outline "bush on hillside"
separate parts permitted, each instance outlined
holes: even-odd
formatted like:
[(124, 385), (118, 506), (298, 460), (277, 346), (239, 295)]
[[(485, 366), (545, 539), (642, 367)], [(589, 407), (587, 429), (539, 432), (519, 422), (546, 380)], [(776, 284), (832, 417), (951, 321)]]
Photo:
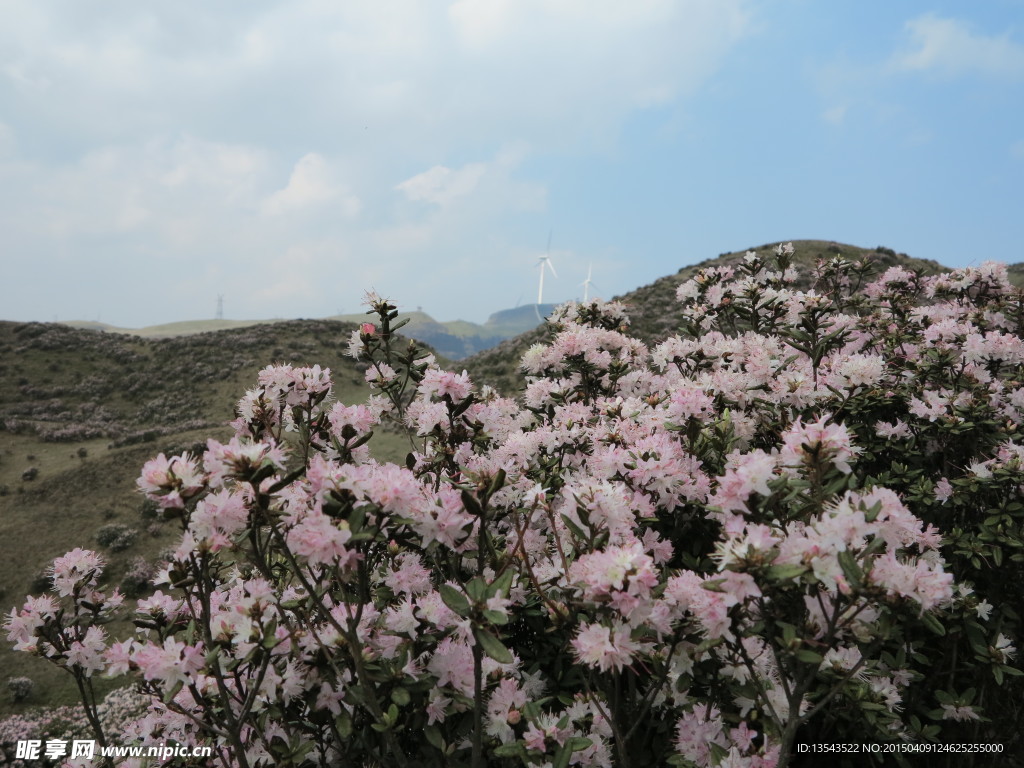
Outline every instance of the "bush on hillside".
[(95, 540), (99, 546), (108, 549), (112, 552), (120, 552), (129, 548), (133, 545), (138, 534), (138, 530), (123, 524), (107, 524), (98, 529), (95, 535)]

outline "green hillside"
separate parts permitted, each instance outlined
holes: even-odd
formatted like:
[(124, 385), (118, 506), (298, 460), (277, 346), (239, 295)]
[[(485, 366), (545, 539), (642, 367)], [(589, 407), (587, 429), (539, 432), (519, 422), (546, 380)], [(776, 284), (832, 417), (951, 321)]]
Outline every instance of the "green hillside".
[[(109, 561), (106, 583), (120, 585), (139, 558), (152, 566), (176, 538), (172, 525), (161, 522), (134, 487), (143, 463), (158, 453), (201, 449), (208, 437), (228, 440), (234, 404), (247, 388), (254, 387), (259, 370), (271, 363), (330, 366), (338, 398), (346, 402), (363, 401), (369, 393), (359, 366), (345, 354), (353, 324), (322, 320), (285, 322), (164, 339), (152, 339), (75, 329), (56, 324), (0, 322), (0, 543), (0, 610), (7, 614), (28, 592), (41, 590), (40, 574), (52, 559), (76, 547), (97, 548)], [(38, 704), (72, 703), (78, 699), (71, 678), (48, 663), (11, 651), (5, 641), (0, 646), (0, 715)], [(381, 459), (400, 460), (410, 447), (403, 435), (380, 431), (371, 445)], [(33, 679), (36, 688), (25, 705), (13, 705), (6, 693), (6, 680), (24, 674)], [(106, 525), (129, 528), (130, 546), (116, 552), (100, 545), (96, 537)]]
[[(738, 263), (748, 250), (768, 252), (779, 243), (769, 243), (750, 249), (724, 253), (694, 265), (682, 267), (677, 273), (663, 277), (650, 284), (614, 298), (625, 304), (631, 321), (631, 333), (649, 344), (660, 342), (677, 331), (675, 291), (678, 286), (695, 275), (700, 269)], [(525, 381), (518, 369), (518, 361), (527, 349), (544, 338), (544, 331), (539, 327), (468, 358), (461, 363), (478, 383), (487, 383), (508, 394), (517, 392)], [(881, 246), (873, 249), (820, 240), (792, 240), (795, 249), (794, 264), (807, 273), (819, 260), (838, 256), (857, 261), (869, 258), (875, 263), (879, 274), (891, 266), (899, 265), (928, 274), (935, 274), (949, 270), (935, 261), (910, 257)], [(1016, 264), (1010, 267), (1011, 279), (1024, 286), (1024, 264)]]

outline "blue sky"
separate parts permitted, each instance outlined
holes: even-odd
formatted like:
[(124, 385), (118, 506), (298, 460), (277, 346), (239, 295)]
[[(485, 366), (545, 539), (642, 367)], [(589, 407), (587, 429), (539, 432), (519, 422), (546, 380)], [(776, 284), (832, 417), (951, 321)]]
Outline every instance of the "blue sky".
[(229, 318), (318, 317), (355, 310), (369, 288), (442, 320), (484, 320), (492, 311), (536, 300), (538, 259), (552, 231), (551, 259), (559, 274), (545, 280), (545, 302), (577, 298), (589, 266), (599, 294), (617, 295), (707, 257), (782, 239), (821, 238), (867, 246), (881, 245), (956, 267), (985, 260), (1024, 261), (1024, 1), (859, 3), (816, 0), (498, 0), (336, 2), (327, 0), (80, 4), (0, 1), (0, 320), (89, 319), (130, 327), (213, 316), (220, 293)]

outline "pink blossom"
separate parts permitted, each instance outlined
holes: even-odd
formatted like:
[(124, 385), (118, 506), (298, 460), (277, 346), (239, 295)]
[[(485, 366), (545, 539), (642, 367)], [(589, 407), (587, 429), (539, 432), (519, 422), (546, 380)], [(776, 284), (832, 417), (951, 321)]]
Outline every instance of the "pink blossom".
[(344, 547), (351, 538), (351, 533), (346, 522), (336, 524), (332, 519), (321, 513), (312, 513), (307, 515), (296, 525), (290, 529), (287, 535), (288, 545), (296, 555), (304, 558), (312, 566), (319, 565), (336, 566), (346, 568), (353, 564), (358, 556), (356, 552)]
[(890, 550), (877, 557), (873, 562), (869, 577), (872, 582), (882, 587), (891, 594), (896, 594), (919, 603), (923, 610), (929, 610), (949, 602), (952, 598), (952, 574), (945, 572), (940, 562), (933, 563), (921, 558), (911, 561), (902, 561)]
[(212, 552), (230, 544), (229, 539), (247, 526), (249, 515), (248, 506), (242, 494), (224, 489), (199, 500), (189, 520), (189, 528), (197, 541), (208, 541), (213, 543)]
[(923, 392), (924, 400), (914, 397), (910, 397), (909, 409), (911, 413), (920, 418), (933, 422), (947, 414), (947, 408), (949, 404), (949, 399), (940, 392), (930, 391)]
[(351, 427), (357, 435), (362, 435), (372, 430), (380, 422), (380, 413), (365, 405), (357, 405), (347, 406), (341, 403), (334, 403), (328, 415), (332, 433), (341, 440), (345, 439), (343, 433), (346, 427)]
[(344, 692), (329, 685), (327, 682), (322, 683), (314, 706), (318, 709), (326, 709), (336, 716), (341, 714), (342, 709)]
[(440, 694), (436, 688), (432, 693), (426, 709), (428, 717), (428, 724), (432, 724), (445, 721), (447, 713), (447, 708), (451, 703), (451, 699)]
[(574, 582), (582, 584), (584, 596), (588, 599), (593, 600), (609, 596), (614, 591), (625, 591), (634, 596), (643, 598), (650, 594), (650, 589), (659, 581), (654, 569), (653, 559), (644, 551), (641, 543), (635, 541), (625, 546), (610, 546), (604, 550), (587, 554), (581, 557), (569, 567), (569, 576)]
[(878, 436), (889, 439), (909, 437), (910, 430), (907, 424), (901, 420), (897, 419), (893, 424), (881, 421), (876, 422), (875, 427), (875, 431)]
[(384, 578), (384, 582), (396, 595), (400, 594), (417, 595), (431, 590), (430, 572), (424, 567), (419, 557), (413, 553), (407, 552), (399, 555), (397, 567), (389, 568)]
[(446, 546), (453, 548), (468, 537), (474, 518), (466, 512), (457, 493), (445, 489), (433, 500), (426, 500), (410, 509), (410, 516), (413, 520), (413, 527), (423, 539), (425, 546), (434, 541), (438, 541)]
[(965, 721), (972, 721), (981, 720), (980, 716), (974, 707), (966, 705), (958, 705), (947, 703), (941, 704), (942, 716), (944, 720)]
[(158, 590), (152, 596), (138, 601), (137, 606), (138, 611), (169, 622), (175, 620), (182, 610), (182, 602), (180, 598), (175, 598)]
[(205, 478), (193, 456), (187, 453), (169, 459), (162, 453), (145, 464), (137, 483), (138, 488), (146, 493), (147, 497), (155, 501), (163, 508), (180, 508), (184, 501), (198, 494), (204, 486)]
[(425, 397), (448, 398), (454, 403), (458, 403), (466, 399), (473, 387), (468, 374), (465, 370), (460, 374), (434, 369), (429, 369), (424, 373), (424, 377), (418, 388), (418, 392)]
[(208, 476), (208, 482), (213, 488), (222, 486), (226, 478), (248, 479), (260, 470), (266, 467), (279, 470), (284, 468), (285, 460), (284, 448), (273, 442), (256, 442), (249, 440), (241, 440), (236, 436), (225, 445), (213, 439), (207, 440), (207, 449), (203, 456), (203, 467)]
[(63, 556), (55, 559), (51, 568), (53, 585), (58, 595), (65, 597), (71, 595), (76, 586), (83, 585), (95, 587), (103, 567), (103, 560), (93, 551), (76, 548)]
[(472, 649), (466, 644), (449, 637), (442, 640), (438, 645), (427, 666), (428, 671), (437, 678), (437, 686), (442, 687), (449, 687), (466, 696), (472, 696), (474, 688), (473, 677), (473, 660)]
[(782, 464), (788, 467), (804, 465), (812, 457), (803, 446), (807, 446), (813, 451), (817, 451), (820, 458), (833, 464), (846, 475), (852, 471), (849, 462), (862, 450), (852, 444), (852, 439), (845, 425), (833, 423), (828, 415), (824, 415), (815, 422), (804, 425), (799, 418), (783, 436), (783, 445), (780, 455)]
[(132, 653), (134, 649), (134, 641), (130, 639), (129, 640), (116, 642), (110, 645), (103, 656), (106, 666), (106, 675), (114, 677), (127, 673), (130, 668), (130, 662)]

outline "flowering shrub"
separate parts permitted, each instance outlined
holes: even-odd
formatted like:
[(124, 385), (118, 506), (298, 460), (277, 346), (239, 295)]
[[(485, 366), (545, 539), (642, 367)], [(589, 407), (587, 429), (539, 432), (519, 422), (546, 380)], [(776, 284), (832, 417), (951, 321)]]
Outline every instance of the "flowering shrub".
[[(54, 595), (31, 599), (6, 621), (10, 640), (69, 669), (82, 691), (90, 724), (104, 739), (90, 680), (97, 674), (134, 674), (151, 707), (119, 734), (143, 741), (209, 742), (224, 766), (317, 765), (787, 766), (799, 739), (983, 741), (984, 703), (1006, 701), (1020, 674), (1013, 662), (1021, 608), (1024, 449), (1016, 435), (1024, 417), (1024, 305), (997, 264), (928, 279), (894, 266), (872, 282), (866, 268), (837, 259), (820, 266), (810, 290), (799, 290), (786, 246), (771, 260), (751, 252), (739, 266), (706, 269), (679, 287), (682, 332), (651, 349), (630, 336), (623, 306), (598, 302), (563, 305), (549, 318), (550, 342), (530, 348), (521, 363), (531, 378), (520, 403), (438, 367), (432, 357), (394, 337), (395, 306), (371, 295), (376, 321), (353, 331), (349, 346), (378, 394), (355, 406), (332, 401), (330, 370), (269, 366), (239, 403), (231, 441), (147, 462), (138, 486), (182, 532), (153, 593), (135, 604), (137, 635), (113, 642), (101, 627), (121, 601), (99, 590), (100, 558), (79, 549), (53, 563)], [(367, 451), (373, 430), (390, 421), (407, 427), (411, 449), (404, 466), (377, 463)]]
[(97, 544), (114, 552), (124, 551), (132, 546), (138, 534), (138, 530), (123, 524), (107, 524), (97, 530), (95, 537)]
[(141, 596), (152, 588), (152, 582), (158, 570), (156, 566), (142, 557), (136, 557), (132, 561), (121, 581), (119, 589), (126, 597), (137, 598)]
[(23, 676), (9, 678), (7, 682), (7, 687), (14, 702), (19, 703), (25, 700), (30, 694), (34, 687), (34, 683), (31, 678)]
[[(22, 760), (17, 757), (16, 744), (20, 741), (47, 739), (58, 739), (69, 743), (73, 740), (95, 738), (92, 728), (80, 706), (62, 706), (45, 709), (34, 710), (0, 719), (0, 764), (16, 766), (50, 766), (59, 764), (58, 760), (48, 759), (41, 754), (39, 760)], [(109, 693), (95, 706), (98, 721), (105, 734), (119, 734), (127, 724), (141, 717), (148, 703), (148, 698), (130, 688), (119, 688)], [(94, 760), (84, 764), (95, 764)]]

